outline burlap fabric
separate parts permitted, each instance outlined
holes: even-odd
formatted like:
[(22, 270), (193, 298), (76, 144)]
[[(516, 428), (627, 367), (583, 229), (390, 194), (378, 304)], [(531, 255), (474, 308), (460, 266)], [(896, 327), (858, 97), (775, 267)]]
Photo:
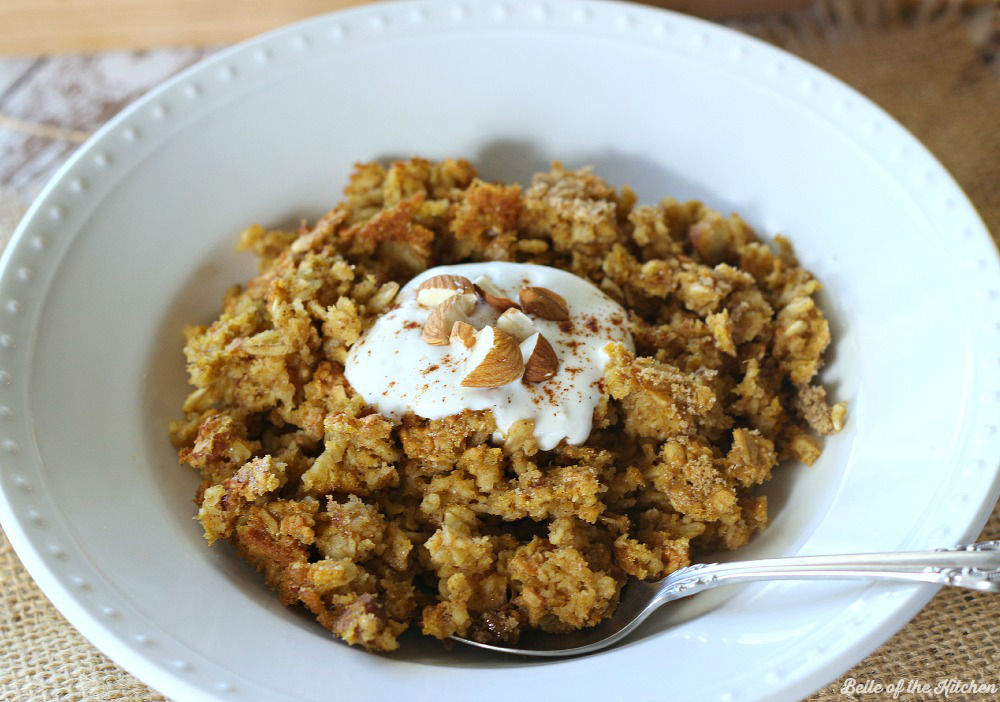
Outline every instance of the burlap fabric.
[[(737, 26), (790, 49), (863, 91), (911, 129), (945, 164), (970, 196), (992, 232), (1000, 234), (1000, 71), (996, 57), (1000, 25), (997, 8), (961, 9), (958, 3), (926, 2), (909, 3), (830, 0), (809, 11), (742, 22)], [(0, 700), (161, 700), (165, 699), (116, 666), (75, 631), (50, 604), (21, 565), (5, 537), (0, 532)], [(1000, 684), (1000, 596), (944, 589), (900, 632), (846, 675), (808, 698), (815, 701), (889, 699), (883, 694), (842, 694), (846, 679), (889, 684), (901, 679), (915, 679), (934, 684), (943, 679)], [(1000, 512), (998, 508), (979, 538), (1000, 540)], [(0, 241), (6, 240), (17, 214), (0, 211)], [(991, 699), (990, 695), (973, 697), (959, 694), (950, 699)], [(922, 699), (905, 693), (900, 699)]]

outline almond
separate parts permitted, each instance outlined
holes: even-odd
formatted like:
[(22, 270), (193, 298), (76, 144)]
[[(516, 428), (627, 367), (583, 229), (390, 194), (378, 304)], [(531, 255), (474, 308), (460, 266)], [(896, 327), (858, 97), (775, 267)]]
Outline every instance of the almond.
[(431, 277), (421, 283), (417, 290), (417, 303), (429, 307), (435, 307), (454, 295), (474, 292), (473, 283), (463, 276), (445, 274)]
[(505, 296), (503, 292), (486, 276), (480, 276), (473, 282), (477, 293), (481, 296), (486, 303), (495, 308), (501, 310), (506, 310), (510, 308), (515, 308), (520, 309), (520, 305), (513, 300)]
[(430, 345), (449, 345), (451, 330), (457, 321), (466, 321), (476, 304), (476, 296), (472, 293), (464, 293), (448, 297), (431, 311), (426, 320), (422, 332), (422, 339)]
[(457, 345), (462, 348), (473, 348), (476, 338), (476, 330), (472, 325), (462, 321), (456, 321), (453, 325), (450, 334), (450, 342), (453, 346)]
[(511, 308), (504, 311), (497, 320), (496, 327), (512, 336), (520, 343), (538, 331), (531, 319), (520, 310), (515, 308)]
[(524, 370), (523, 357), (517, 341), (510, 335), (496, 328), (488, 326), (480, 330), (466, 366), (470, 370), (460, 384), (465, 387), (486, 388), (499, 387), (515, 381), (520, 378)]
[(566, 300), (558, 293), (543, 287), (526, 286), (521, 288), (520, 293), (521, 307), (527, 312), (547, 320), (556, 321), (569, 320), (569, 309)]
[(550, 379), (555, 375), (558, 369), (558, 359), (553, 348), (546, 338), (540, 333), (536, 333), (523, 341), (520, 346), (524, 363), (523, 381), (528, 382), (538, 382)]
[(732, 247), (732, 235), (727, 224), (718, 214), (704, 217), (691, 226), (688, 231), (689, 240), (701, 259), (706, 263), (713, 266), (719, 263), (733, 258)]

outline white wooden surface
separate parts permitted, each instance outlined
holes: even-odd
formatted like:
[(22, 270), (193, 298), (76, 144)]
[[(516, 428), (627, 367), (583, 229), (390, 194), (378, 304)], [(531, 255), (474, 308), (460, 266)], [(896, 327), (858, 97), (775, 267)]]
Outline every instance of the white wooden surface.
[(50, 57), (0, 58), (0, 243), (6, 241), (23, 211), (53, 173), (89, 134), (134, 99), (166, 78), (210, 53), (213, 49), (171, 49), (135, 52), (113, 52), (85, 55), (66, 55)]

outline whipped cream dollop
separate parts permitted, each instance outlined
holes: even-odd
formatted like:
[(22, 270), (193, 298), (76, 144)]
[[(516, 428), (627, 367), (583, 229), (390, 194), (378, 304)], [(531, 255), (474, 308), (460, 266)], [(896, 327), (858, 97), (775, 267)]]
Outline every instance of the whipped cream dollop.
[[(419, 274), (398, 292), (395, 306), (383, 315), (351, 349), (345, 363), (345, 376), (353, 388), (381, 414), (399, 420), (406, 412), (428, 419), (439, 419), (468, 410), (491, 410), (501, 439), (518, 420), (533, 420), (536, 439), (541, 450), (550, 450), (565, 438), (569, 444), (582, 444), (590, 434), (594, 409), (601, 395), (601, 383), (608, 358), (604, 348), (613, 341), (634, 349), (623, 308), (591, 283), (565, 270), (544, 266), (503, 262), (484, 262), (435, 267)], [(550, 343), (559, 362), (555, 376), (540, 382), (513, 381), (495, 388), (462, 387), (462, 379), (467, 375), (469, 350), (457, 344), (433, 346), (420, 337), (431, 308), (418, 303), (417, 290), (424, 281), (439, 275), (463, 276), (472, 282), (484, 276), (510, 299), (517, 301), (522, 286), (544, 287), (564, 297), (569, 309), (569, 320), (553, 321), (532, 316), (534, 326)], [(481, 301), (467, 317), (476, 329), (496, 325), (502, 311)]]

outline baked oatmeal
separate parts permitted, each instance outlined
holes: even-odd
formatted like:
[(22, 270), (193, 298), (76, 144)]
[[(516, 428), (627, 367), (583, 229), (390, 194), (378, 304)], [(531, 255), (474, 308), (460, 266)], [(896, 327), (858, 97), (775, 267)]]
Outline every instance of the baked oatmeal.
[(587, 168), (536, 173), (528, 187), (482, 181), (465, 160), (414, 160), (357, 166), (341, 203), (317, 221), (289, 232), (253, 226), (242, 232), (238, 246), (260, 258), (259, 275), (227, 293), (218, 320), (184, 330), (191, 391), (170, 431), (181, 461), (200, 472), (197, 517), (209, 542), (227, 541), (263, 574), (285, 605), (301, 604), (344, 641), (378, 651), (391, 651), (410, 625), (435, 638), (457, 634), (483, 641), (513, 643), (524, 630), (563, 632), (595, 625), (613, 612), (628, 578), (656, 579), (690, 563), (696, 554), (742, 546), (768, 523), (767, 499), (758, 488), (781, 462), (814, 463), (823, 447), (819, 436), (837, 433), (845, 423), (845, 403), (832, 404), (817, 378), (831, 334), (814, 297), (820, 285), (797, 261), (787, 240), (763, 243), (737, 214), (726, 218), (695, 201), (639, 205), (630, 189), (616, 190)]

